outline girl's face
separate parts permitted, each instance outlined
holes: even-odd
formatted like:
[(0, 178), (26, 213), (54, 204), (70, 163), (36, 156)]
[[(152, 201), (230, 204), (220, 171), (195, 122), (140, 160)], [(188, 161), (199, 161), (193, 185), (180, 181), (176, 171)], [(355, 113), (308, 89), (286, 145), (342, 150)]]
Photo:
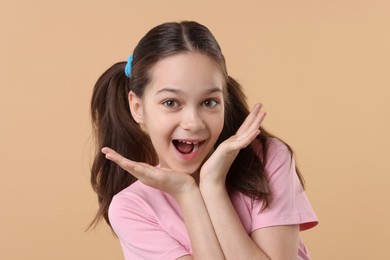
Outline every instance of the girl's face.
[(150, 137), (159, 159), (160, 166), (182, 172), (193, 173), (197, 171), (206, 157), (210, 153), (222, 130), (224, 122), (224, 79), (217, 65), (208, 56), (195, 52), (189, 52), (168, 57), (156, 63), (151, 70), (151, 82), (146, 86), (143, 98), (138, 98), (133, 92), (129, 92), (129, 100), (132, 114), (135, 120), (141, 124)]

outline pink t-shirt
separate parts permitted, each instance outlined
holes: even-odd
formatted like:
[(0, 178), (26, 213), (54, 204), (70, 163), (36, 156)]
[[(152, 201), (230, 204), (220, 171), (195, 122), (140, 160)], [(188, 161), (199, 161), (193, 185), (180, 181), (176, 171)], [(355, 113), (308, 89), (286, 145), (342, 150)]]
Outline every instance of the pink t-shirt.
[[(176, 259), (182, 256), (192, 254), (192, 249), (188, 234), (183, 219), (180, 207), (174, 198), (168, 194), (145, 185), (138, 181), (114, 196), (109, 209), (109, 220), (120, 241), (126, 259), (138, 259), (142, 260), (151, 259), (165, 259), (169, 260)], [(244, 227), (248, 234), (259, 228), (282, 225), (299, 224), (301, 231), (314, 227), (318, 222), (317, 218), (308, 200), (295, 171), (295, 162), (291, 158), (291, 154), (283, 143), (275, 139), (269, 139), (268, 161), (265, 167), (272, 196), (269, 207), (261, 212), (262, 203), (254, 201), (250, 198), (238, 192), (232, 195), (231, 199)], [(299, 246), (298, 259), (310, 259), (310, 255), (301, 240)]]

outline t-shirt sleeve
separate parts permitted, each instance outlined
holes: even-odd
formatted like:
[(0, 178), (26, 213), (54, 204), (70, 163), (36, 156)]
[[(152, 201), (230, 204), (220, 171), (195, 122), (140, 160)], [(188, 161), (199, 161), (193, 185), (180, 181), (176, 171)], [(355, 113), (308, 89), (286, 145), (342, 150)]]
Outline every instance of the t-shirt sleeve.
[(262, 203), (258, 202), (254, 202), (252, 213), (252, 231), (260, 228), (272, 226), (299, 224), (301, 231), (311, 228), (318, 224), (318, 220), (316, 215), (312, 208), (305, 192), (295, 170), (295, 162), (291, 153), (283, 143), (275, 139), (269, 142), (268, 157), (265, 169), (269, 184), (269, 188), (271, 192), (271, 199), (268, 207), (261, 212)]
[(155, 259), (165, 259), (169, 260), (176, 259), (182, 256), (190, 254), (177, 240), (173, 238), (162, 229), (149, 211), (148, 213), (148, 206), (143, 203), (142, 199), (138, 198), (136, 194), (128, 195), (124, 196), (114, 196), (109, 208), (109, 219), (112, 227), (120, 241), (123, 252), (126, 259), (136, 260)]

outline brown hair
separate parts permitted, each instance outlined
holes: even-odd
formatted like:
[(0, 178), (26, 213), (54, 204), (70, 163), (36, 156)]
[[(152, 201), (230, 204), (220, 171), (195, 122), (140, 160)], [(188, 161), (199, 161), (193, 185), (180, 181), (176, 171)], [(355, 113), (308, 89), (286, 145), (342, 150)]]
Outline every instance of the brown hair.
[[(221, 142), (234, 135), (249, 113), (245, 96), (239, 83), (228, 75), (224, 57), (216, 40), (210, 31), (204, 26), (195, 22), (186, 21), (179, 23), (166, 23), (158, 26), (149, 31), (140, 41), (133, 52), (132, 71), (129, 79), (124, 72), (126, 62), (121, 62), (113, 65), (99, 78), (94, 88), (91, 105), (92, 122), (96, 140), (96, 152), (91, 171), (91, 183), (94, 190), (98, 194), (99, 209), (91, 225), (96, 224), (103, 218), (110, 225), (108, 217), (108, 209), (113, 196), (137, 180), (137, 179), (111, 161), (107, 160), (100, 150), (105, 146), (110, 147), (131, 160), (145, 162), (152, 165), (157, 164), (158, 158), (149, 138), (140, 128), (131, 116), (128, 100), (128, 94), (131, 89), (137, 96), (142, 97), (146, 86), (150, 80), (150, 70), (155, 63), (164, 58), (178, 53), (196, 51), (206, 55), (217, 63), (226, 81), (226, 103), (224, 127), (220, 136), (215, 145), (216, 148)], [(251, 146), (241, 150), (227, 174), (226, 185), (228, 192), (238, 191), (255, 199), (264, 201), (265, 208), (268, 204), (270, 195), (264, 169), (267, 158), (267, 139), (273, 136), (264, 129), (260, 128), (261, 132), (257, 139), (261, 146), (262, 154), (261, 159)], [(303, 183), (300, 173), (297, 171), (299, 177)], [(291, 148), (287, 146), (291, 152)]]

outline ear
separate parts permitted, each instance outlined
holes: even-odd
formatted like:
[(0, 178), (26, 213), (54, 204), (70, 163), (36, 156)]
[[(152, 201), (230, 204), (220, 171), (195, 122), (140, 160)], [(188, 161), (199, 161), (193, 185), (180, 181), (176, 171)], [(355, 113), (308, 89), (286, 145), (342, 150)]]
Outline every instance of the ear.
[(131, 113), (134, 119), (137, 123), (141, 124), (144, 122), (143, 117), (143, 112), (142, 99), (137, 96), (133, 91), (130, 91), (128, 95), (129, 105)]

